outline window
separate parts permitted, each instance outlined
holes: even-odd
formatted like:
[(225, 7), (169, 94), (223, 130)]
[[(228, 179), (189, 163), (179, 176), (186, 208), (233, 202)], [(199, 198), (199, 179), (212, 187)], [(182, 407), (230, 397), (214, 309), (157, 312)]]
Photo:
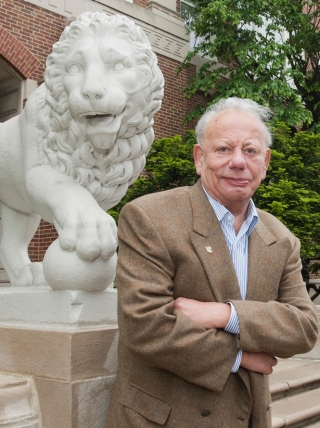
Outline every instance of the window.
[[(181, 9), (180, 14), (181, 18), (183, 18), (185, 22), (185, 26), (188, 28), (193, 18), (193, 11), (195, 6), (194, 5), (192, 0), (181, 0)], [(191, 48), (195, 47), (201, 40), (201, 38), (196, 38), (194, 33), (192, 30), (190, 33), (190, 39), (189, 44)]]
[(192, 11), (194, 7), (192, 0), (181, 0), (181, 5), (180, 3), (181, 10), (180, 14), (182, 19), (184, 19), (186, 27), (187, 25), (188, 27), (190, 23), (192, 18)]

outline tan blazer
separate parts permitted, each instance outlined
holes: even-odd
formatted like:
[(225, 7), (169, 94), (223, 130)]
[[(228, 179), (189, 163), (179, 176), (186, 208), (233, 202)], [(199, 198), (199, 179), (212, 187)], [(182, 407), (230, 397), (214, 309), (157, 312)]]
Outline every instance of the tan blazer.
[[(299, 242), (279, 220), (259, 210), (259, 221), (249, 240), (249, 264), (247, 301), (241, 300), (236, 274), (220, 225), (203, 191), (200, 181), (194, 186), (181, 188), (140, 198), (123, 207), (119, 223), (119, 259), (117, 273), (117, 284), (119, 295), (119, 327), (120, 333), (118, 374), (108, 414), (107, 428), (143, 428), (156, 427), (185, 428), (248, 428), (250, 417), (253, 428), (266, 428), (271, 426), (271, 416), (268, 377), (242, 368), (235, 374), (230, 373), (239, 348), (254, 352), (262, 351), (284, 358), (309, 351), (315, 343), (317, 336), (317, 321), (314, 307), (308, 295), (300, 273)], [(207, 330), (195, 324), (182, 313), (173, 309), (173, 300), (180, 296), (203, 301), (233, 302), (238, 312), (241, 332), (240, 337), (215, 329)]]

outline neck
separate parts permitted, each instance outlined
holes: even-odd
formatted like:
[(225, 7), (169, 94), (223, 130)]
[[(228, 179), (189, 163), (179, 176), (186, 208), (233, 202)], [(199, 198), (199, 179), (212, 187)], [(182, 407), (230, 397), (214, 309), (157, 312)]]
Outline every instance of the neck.
[(248, 209), (249, 203), (244, 207), (245, 206), (240, 207), (236, 207), (232, 206), (231, 210), (227, 205), (226, 208), (235, 216), (234, 227), (236, 234), (238, 233), (242, 225), (246, 219), (247, 215), (247, 211)]

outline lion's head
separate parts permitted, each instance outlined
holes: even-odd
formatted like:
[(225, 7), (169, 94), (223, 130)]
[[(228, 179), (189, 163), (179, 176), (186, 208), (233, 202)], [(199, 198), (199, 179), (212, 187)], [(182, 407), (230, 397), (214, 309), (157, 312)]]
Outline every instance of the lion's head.
[(42, 100), (40, 104), (41, 114), (38, 119), (39, 126), (42, 130), (44, 161), (56, 169), (73, 177), (84, 187), (88, 189), (103, 208), (108, 209), (120, 201), (130, 184), (135, 181), (145, 164), (145, 157), (154, 139), (153, 128), (153, 116), (159, 110), (163, 96), (163, 76), (158, 66), (156, 57), (144, 32), (132, 21), (121, 15), (108, 16), (104, 14), (87, 12), (81, 15), (65, 29), (48, 58), (45, 76), (45, 83), (40, 91)]

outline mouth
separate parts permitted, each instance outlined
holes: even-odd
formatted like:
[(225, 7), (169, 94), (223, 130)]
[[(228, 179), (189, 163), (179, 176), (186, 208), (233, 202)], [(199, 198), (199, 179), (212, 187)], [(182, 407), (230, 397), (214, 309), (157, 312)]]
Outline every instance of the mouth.
[(87, 112), (82, 114), (81, 115), (81, 119), (85, 121), (86, 125), (86, 135), (88, 139), (98, 152), (102, 150), (103, 152), (111, 147), (115, 142), (117, 138), (121, 123), (121, 115), (108, 114), (103, 112)]
[(86, 119), (89, 125), (95, 126), (100, 124), (104, 126), (106, 126), (110, 124), (114, 121), (115, 121), (117, 117), (116, 115), (108, 114), (100, 112), (92, 112), (88, 113), (84, 113), (79, 116), (82, 117)]
[(237, 186), (241, 187), (245, 186), (249, 183), (249, 179), (244, 178), (226, 177), (226, 179), (229, 183), (234, 185)]

